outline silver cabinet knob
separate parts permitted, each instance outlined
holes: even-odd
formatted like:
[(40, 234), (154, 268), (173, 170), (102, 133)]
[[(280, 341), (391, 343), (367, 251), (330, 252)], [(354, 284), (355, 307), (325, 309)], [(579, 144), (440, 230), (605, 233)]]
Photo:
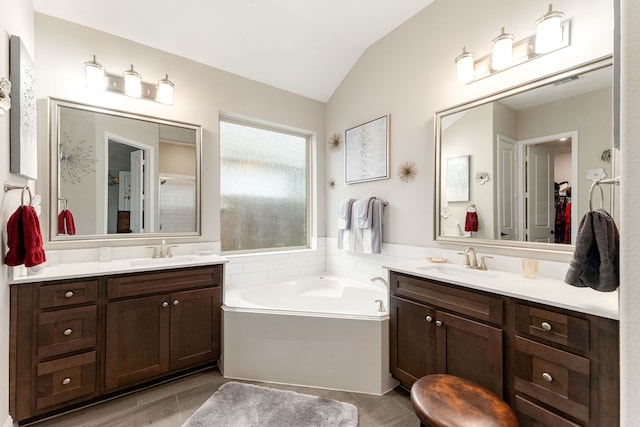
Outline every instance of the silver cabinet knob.
[(168, 307), (169, 305), (170, 304), (166, 301), (165, 300), (162, 304), (162, 307)]
[(72, 334), (73, 330), (70, 328), (68, 328), (64, 330), (63, 334), (66, 336), (68, 336)]
[(66, 378), (62, 381), (62, 383), (63, 385), (67, 385), (71, 383), (71, 379), (68, 377)]
[(438, 327), (442, 326), (442, 322), (439, 320), (436, 321), (436, 326), (440, 326)]
[(549, 373), (545, 372), (542, 375), (543, 380), (547, 381), (548, 382), (552, 382), (553, 380), (553, 378)]
[(429, 322), (432, 322), (433, 320), (432, 316), (426, 316), (426, 320)]
[(174, 306), (176, 306), (180, 303), (179, 302), (178, 300), (174, 300), (173, 303)]
[(74, 296), (74, 292), (72, 291), (67, 291), (65, 294), (65, 298), (70, 298)]
[(552, 327), (550, 323), (546, 322), (542, 322), (541, 325), (541, 327), (546, 331), (551, 331), (552, 329)]

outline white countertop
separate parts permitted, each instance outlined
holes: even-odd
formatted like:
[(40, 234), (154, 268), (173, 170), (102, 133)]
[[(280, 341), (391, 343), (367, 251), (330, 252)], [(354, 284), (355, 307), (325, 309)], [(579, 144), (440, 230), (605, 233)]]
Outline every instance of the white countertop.
[(196, 254), (190, 255), (181, 255), (169, 258), (144, 258), (113, 260), (106, 262), (91, 261), (83, 262), (62, 263), (52, 266), (45, 265), (39, 273), (33, 274), (26, 269), (13, 268), (13, 275), (8, 284), (16, 284), (58, 280), (126, 273), (163, 270), (179, 268), (210, 265), (226, 263), (227, 259), (215, 254)]
[(455, 264), (447, 263), (440, 264), (431, 262), (426, 261), (414, 261), (385, 265), (384, 268), (392, 271), (453, 284), (468, 288), (480, 290), (575, 311), (618, 320), (619, 316), (618, 291), (610, 292), (601, 292), (588, 288), (581, 288), (568, 285), (561, 280), (540, 277), (534, 278), (526, 278), (522, 275), (494, 270), (483, 271), (467, 269)]

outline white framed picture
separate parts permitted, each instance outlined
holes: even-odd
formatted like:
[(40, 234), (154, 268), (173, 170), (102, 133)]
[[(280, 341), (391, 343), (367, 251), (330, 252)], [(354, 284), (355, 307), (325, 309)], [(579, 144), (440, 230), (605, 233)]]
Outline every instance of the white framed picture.
[(345, 131), (345, 182), (348, 184), (366, 181), (385, 179), (389, 178), (389, 114), (385, 116), (375, 119)]
[(449, 202), (464, 202), (469, 201), (470, 197), (469, 190), (469, 181), (470, 159), (469, 155), (454, 157), (447, 159), (446, 182), (446, 200)]

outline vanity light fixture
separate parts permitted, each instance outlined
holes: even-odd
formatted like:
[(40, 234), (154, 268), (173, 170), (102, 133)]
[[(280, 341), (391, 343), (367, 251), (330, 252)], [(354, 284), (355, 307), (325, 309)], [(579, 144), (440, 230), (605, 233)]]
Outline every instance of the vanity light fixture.
[(99, 91), (107, 91), (119, 93), (132, 97), (149, 99), (164, 104), (169, 105), (173, 104), (174, 83), (168, 79), (168, 74), (162, 79), (158, 80), (157, 83), (148, 83), (143, 81), (141, 75), (135, 70), (132, 64), (130, 68), (119, 75), (108, 73), (102, 65), (97, 62), (95, 54), (93, 59), (84, 63), (85, 71), (85, 82), (88, 89)]
[(168, 74), (166, 74), (164, 79), (159, 80), (157, 86), (156, 101), (164, 104), (171, 105), (173, 102), (173, 97), (174, 83), (168, 79)]
[(562, 22), (563, 12), (554, 11), (551, 3), (547, 12), (536, 21), (536, 34), (517, 41), (512, 34), (506, 33), (503, 27), (500, 35), (492, 40), (492, 53), (475, 60), (473, 55), (464, 48), (462, 54), (456, 58), (457, 79), (460, 84), (468, 84), (499, 72), (529, 61), (546, 54), (560, 49), (569, 46), (570, 20)]
[(86, 87), (92, 90), (100, 91), (105, 89), (106, 85), (105, 76), (105, 72), (104, 68), (101, 64), (97, 62), (96, 55), (93, 55), (93, 59), (84, 63), (85, 71), (85, 79)]
[(142, 79), (141, 75), (134, 70), (133, 63), (130, 69), (123, 72), (124, 80), (124, 94), (128, 96), (137, 98), (141, 97), (142, 93)]
[(553, 11), (553, 5), (549, 4), (548, 12), (536, 21), (535, 53), (546, 53), (555, 49), (562, 41), (562, 31), (561, 24), (563, 12)]
[(513, 43), (514, 34), (505, 33), (505, 28), (502, 26), (501, 32), (497, 37), (492, 40), (492, 53), (491, 68), (494, 70), (501, 70), (509, 67), (512, 63)]

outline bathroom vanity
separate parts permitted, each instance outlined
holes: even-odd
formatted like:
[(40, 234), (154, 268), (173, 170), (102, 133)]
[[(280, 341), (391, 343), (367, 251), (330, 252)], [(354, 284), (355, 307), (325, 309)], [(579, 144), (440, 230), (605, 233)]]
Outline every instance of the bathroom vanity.
[(516, 274), (465, 270), (458, 266), (434, 267), (424, 262), (390, 266), (390, 350), (391, 374), (408, 388), (419, 378), (430, 373), (446, 373), (459, 376), (478, 383), (504, 399), (516, 412), (522, 426), (619, 426), (619, 342), (617, 314), (617, 292), (606, 294), (582, 288), (574, 288), (558, 280), (546, 279), (526, 279)]
[[(102, 266), (105, 271), (97, 273), (88, 266), (83, 273), (61, 278), (54, 273), (24, 278), (11, 285), (10, 376), (10, 409), (14, 420), (21, 421), (56, 412), (120, 393), (198, 367), (216, 364), (220, 354), (220, 322), (223, 269), (222, 258), (211, 256), (213, 262), (200, 259), (185, 266), (174, 264), (131, 269), (129, 261), (118, 261), (111, 263), (78, 263)], [(127, 268), (119, 268), (118, 264), (127, 263)]]

